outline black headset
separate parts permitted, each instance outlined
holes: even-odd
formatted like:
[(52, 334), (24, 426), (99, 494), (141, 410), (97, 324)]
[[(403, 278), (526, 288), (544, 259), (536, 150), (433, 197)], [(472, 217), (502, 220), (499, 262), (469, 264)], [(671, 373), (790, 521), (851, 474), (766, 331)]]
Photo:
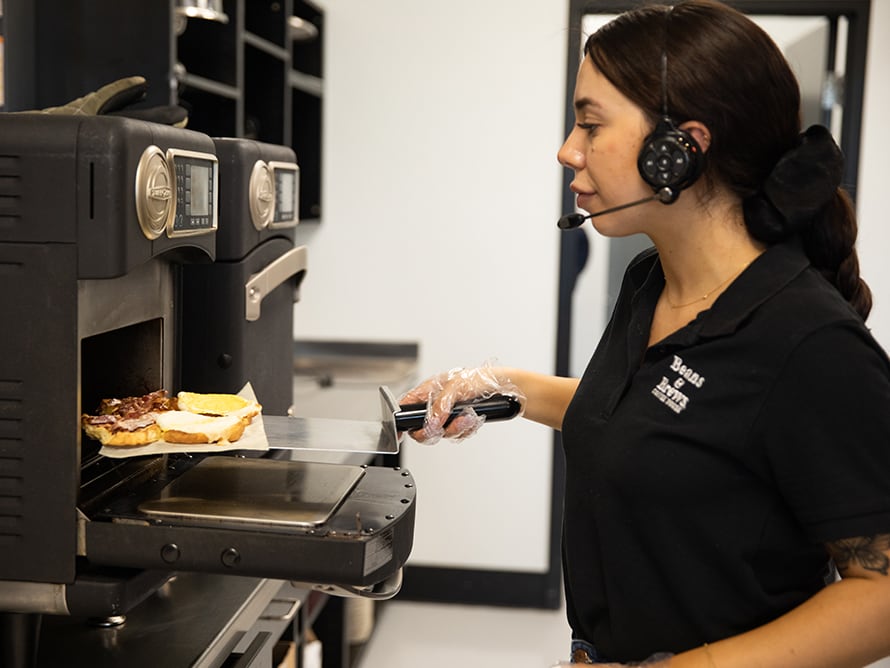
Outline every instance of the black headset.
[[(645, 182), (652, 187), (658, 200), (667, 204), (675, 202), (681, 191), (693, 184), (703, 171), (704, 163), (704, 155), (699, 145), (690, 133), (678, 128), (668, 113), (667, 64), (668, 24), (665, 28), (665, 43), (662, 53), (661, 63), (662, 95), (662, 116), (651, 134), (645, 139), (637, 162), (640, 175)], [(667, 12), (666, 20), (669, 24), (672, 9)]]
[[(667, 78), (667, 22), (665, 28), (665, 43), (662, 52), (662, 116), (653, 131), (644, 141), (637, 162), (639, 172), (643, 180), (653, 188), (654, 195), (606, 209), (592, 214), (573, 213), (562, 216), (557, 223), (561, 230), (570, 230), (578, 227), (588, 219), (656, 200), (668, 205), (677, 200), (681, 191), (693, 184), (704, 169), (704, 155), (699, 145), (690, 133), (678, 128), (668, 113)], [(670, 20), (672, 9), (667, 14), (666, 22)]]

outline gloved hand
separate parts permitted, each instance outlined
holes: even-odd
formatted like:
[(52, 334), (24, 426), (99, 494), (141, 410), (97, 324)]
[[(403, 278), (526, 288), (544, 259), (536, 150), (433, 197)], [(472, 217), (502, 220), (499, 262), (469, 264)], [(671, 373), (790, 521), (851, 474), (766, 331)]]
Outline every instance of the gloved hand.
[(161, 106), (142, 109), (131, 109), (130, 106), (144, 99), (149, 86), (143, 76), (132, 76), (117, 80), (64, 105), (37, 110), (42, 113), (69, 115), (117, 115), (180, 127), (185, 127), (189, 119), (186, 109), (176, 105)]
[(445, 426), (455, 403), (486, 399), (497, 394), (514, 397), (521, 405), (519, 416), (524, 411), (526, 398), (519, 388), (500, 370), (488, 363), (476, 368), (456, 368), (429, 378), (400, 398), (400, 404), (427, 404), (427, 413), (424, 428), (408, 433), (416, 441), (426, 444), (434, 444), (444, 437), (458, 442), (472, 435), (484, 424), (485, 418), (476, 414), (471, 407), (465, 408), (461, 414)]

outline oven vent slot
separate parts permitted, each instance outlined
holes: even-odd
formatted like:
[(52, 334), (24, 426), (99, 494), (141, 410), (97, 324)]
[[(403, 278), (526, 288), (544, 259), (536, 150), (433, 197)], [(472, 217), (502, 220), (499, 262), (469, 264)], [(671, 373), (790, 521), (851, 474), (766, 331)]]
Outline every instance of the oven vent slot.
[(20, 165), (20, 160), (18, 156), (0, 155), (0, 232), (8, 231), (17, 227), (21, 224), (22, 214), (22, 183)]
[(0, 459), (0, 468), (3, 472), (0, 476), (0, 549), (11, 548), (19, 544), (20, 540), (23, 536), (23, 512), (24, 502), (22, 490), (23, 486), (23, 478), (21, 474), (21, 462), (6, 457)]
[(0, 381), (0, 550), (16, 546), (22, 537), (24, 498), (24, 450), (22, 422), (22, 403), (20, 399), (9, 397), (9, 388), (21, 387), (21, 383), (13, 381)]

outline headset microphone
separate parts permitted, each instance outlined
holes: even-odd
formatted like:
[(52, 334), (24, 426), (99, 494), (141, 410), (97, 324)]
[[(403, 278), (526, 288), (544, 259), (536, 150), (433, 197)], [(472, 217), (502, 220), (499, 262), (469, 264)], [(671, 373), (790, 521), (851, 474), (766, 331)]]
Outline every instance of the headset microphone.
[(567, 230), (576, 228), (582, 225), (587, 219), (646, 203), (654, 200), (658, 200), (665, 203), (669, 203), (674, 195), (670, 189), (666, 188), (662, 188), (653, 195), (645, 198), (621, 205), (613, 207), (591, 214), (584, 215), (579, 213), (568, 214), (560, 218), (558, 222), (558, 227), (563, 230)]

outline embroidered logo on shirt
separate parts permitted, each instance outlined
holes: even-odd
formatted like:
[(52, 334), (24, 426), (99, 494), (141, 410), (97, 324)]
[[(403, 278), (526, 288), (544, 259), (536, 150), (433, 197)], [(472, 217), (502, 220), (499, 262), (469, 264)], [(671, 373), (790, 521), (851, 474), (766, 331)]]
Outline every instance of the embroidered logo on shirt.
[(685, 392), (687, 384), (700, 389), (705, 381), (705, 377), (683, 363), (683, 359), (675, 354), (669, 369), (677, 374), (673, 379), (663, 376), (661, 380), (652, 390), (652, 395), (677, 414), (686, 409), (689, 403), (689, 395)]

